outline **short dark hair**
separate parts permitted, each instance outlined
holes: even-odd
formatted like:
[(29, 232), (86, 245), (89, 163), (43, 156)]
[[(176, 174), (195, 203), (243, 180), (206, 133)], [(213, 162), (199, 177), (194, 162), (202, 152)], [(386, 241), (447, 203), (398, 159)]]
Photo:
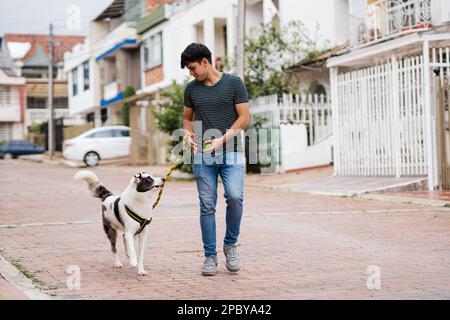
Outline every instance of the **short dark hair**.
[(211, 65), (212, 63), (212, 56), (211, 52), (205, 45), (198, 43), (190, 43), (192, 44), (188, 45), (181, 55), (181, 67), (182, 69), (186, 67), (189, 63), (196, 62), (200, 63), (205, 57), (208, 60)]

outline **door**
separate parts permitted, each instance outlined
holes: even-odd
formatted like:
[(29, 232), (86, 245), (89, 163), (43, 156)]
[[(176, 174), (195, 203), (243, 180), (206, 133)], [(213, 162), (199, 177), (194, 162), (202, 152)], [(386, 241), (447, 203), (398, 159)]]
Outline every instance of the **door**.
[(90, 142), (94, 145), (94, 150), (98, 151), (102, 159), (108, 159), (116, 157), (117, 149), (117, 145), (113, 130), (102, 130), (93, 134), (93, 136)]
[(115, 137), (116, 152), (118, 157), (125, 157), (129, 156), (130, 152), (130, 147), (131, 141), (130, 134), (130, 130), (124, 129), (114, 129)]
[(447, 77), (435, 81), (439, 84), (436, 87), (438, 91), (437, 100), (437, 108), (436, 112), (437, 122), (437, 128), (438, 158), (439, 185), (441, 190), (450, 190), (450, 133), (449, 128), (450, 110), (449, 106), (450, 88)]

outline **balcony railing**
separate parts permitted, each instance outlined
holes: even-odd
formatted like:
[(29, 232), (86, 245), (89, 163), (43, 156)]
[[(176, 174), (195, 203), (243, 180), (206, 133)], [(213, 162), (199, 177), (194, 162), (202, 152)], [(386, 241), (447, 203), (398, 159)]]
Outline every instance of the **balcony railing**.
[(431, 0), (380, 0), (366, 6), (350, 15), (350, 29), (352, 32), (352, 47), (357, 48), (367, 46), (384, 41), (391, 40), (406, 34), (430, 29), (432, 25)]
[[(26, 124), (30, 124), (34, 122), (44, 122), (48, 120), (49, 116), (49, 110), (47, 109), (30, 109), (26, 110)], [(64, 118), (69, 116), (69, 112), (68, 109), (54, 109), (54, 116), (55, 118), (59, 118), (63, 117)]]
[(104, 90), (103, 99), (108, 100), (113, 98), (116, 97), (119, 92), (118, 83), (115, 81), (112, 82), (106, 85), (104, 85)]

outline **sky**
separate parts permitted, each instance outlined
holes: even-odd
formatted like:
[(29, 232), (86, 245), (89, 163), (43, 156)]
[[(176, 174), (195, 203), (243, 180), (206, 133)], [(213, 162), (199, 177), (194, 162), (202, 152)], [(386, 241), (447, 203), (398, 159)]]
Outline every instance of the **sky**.
[(48, 34), (50, 21), (54, 26), (54, 34), (65, 35), (87, 35), (88, 27), (88, 22), (94, 18), (110, 4), (114, 0), (12, 0), (0, 0), (0, 37), (5, 33), (21, 33)]

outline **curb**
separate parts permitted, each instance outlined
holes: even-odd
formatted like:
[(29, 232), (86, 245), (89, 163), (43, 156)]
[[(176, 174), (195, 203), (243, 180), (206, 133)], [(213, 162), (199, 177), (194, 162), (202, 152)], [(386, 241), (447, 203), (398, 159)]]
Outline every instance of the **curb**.
[(379, 201), (386, 202), (409, 203), (418, 204), (436, 207), (450, 207), (450, 202), (445, 201), (441, 200), (432, 200), (428, 199), (416, 198), (398, 196), (394, 196), (375, 194), (363, 194), (365, 195), (360, 195), (360, 197), (366, 199)]
[(8, 261), (0, 255), (0, 273), (5, 280), (14, 286), (31, 300), (57, 300), (53, 297), (44, 293), (40, 290), (33, 284), (32, 280), (28, 278), (14, 266)]

